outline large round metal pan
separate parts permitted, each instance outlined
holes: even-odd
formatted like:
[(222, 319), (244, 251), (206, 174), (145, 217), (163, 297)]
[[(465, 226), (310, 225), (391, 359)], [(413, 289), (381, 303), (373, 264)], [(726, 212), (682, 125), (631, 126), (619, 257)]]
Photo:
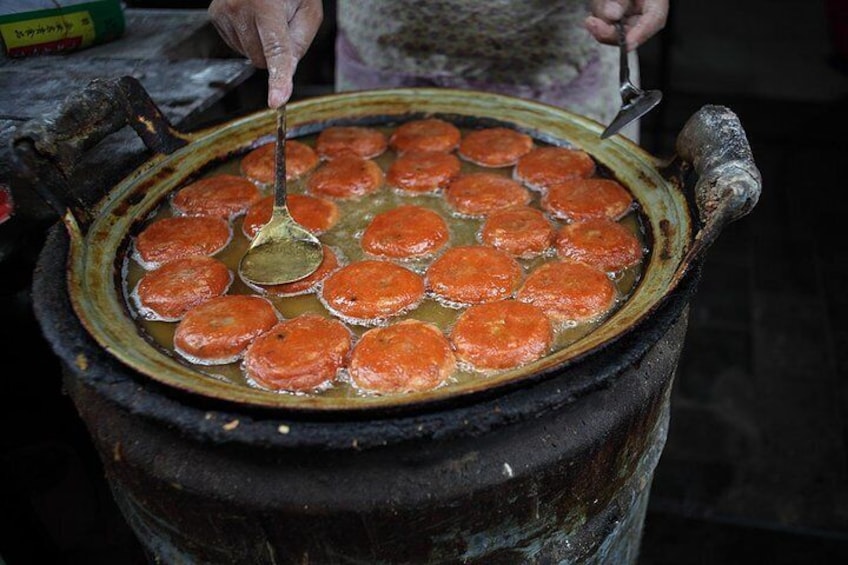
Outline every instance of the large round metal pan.
[[(142, 376), (188, 393), (249, 406), (313, 412), (358, 411), (472, 399), (475, 395), (509, 390), (575, 366), (591, 355), (603, 355), (606, 346), (639, 329), (663, 303), (727, 223), (749, 212), (759, 197), (760, 180), (741, 126), (733, 113), (723, 107), (706, 107), (690, 119), (678, 137), (677, 154), (668, 160), (657, 159), (621, 135), (601, 141), (602, 125), (562, 109), (512, 97), (472, 91), (424, 88), (365, 91), (324, 96), (296, 102), (287, 106), (288, 138), (311, 135), (330, 125), (387, 125), (422, 116), (438, 116), (465, 127), (502, 125), (525, 132), (540, 142), (576, 147), (587, 151), (635, 195), (651, 249), (645, 260), (643, 276), (627, 302), (598, 328), (571, 345), (527, 365), (486, 378), (421, 393), (347, 398), (278, 394), (212, 378), (166, 354), (140, 332), (127, 307), (121, 288), (121, 265), (131, 235), (174, 189), (214, 164), (242, 155), (275, 130), (275, 112), (263, 111), (194, 133), (175, 132), (156, 110), (136, 111), (129, 121), (157, 153), (104, 195), (83, 221), (69, 208), (63, 218), (71, 239), (67, 276), (73, 309), (89, 333), (109, 353)], [(16, 142), (22, 161), (32, 160), (38, 152), (39, 129), (24, 129)], [(684, 180), (693, 171), (696, 182)]]

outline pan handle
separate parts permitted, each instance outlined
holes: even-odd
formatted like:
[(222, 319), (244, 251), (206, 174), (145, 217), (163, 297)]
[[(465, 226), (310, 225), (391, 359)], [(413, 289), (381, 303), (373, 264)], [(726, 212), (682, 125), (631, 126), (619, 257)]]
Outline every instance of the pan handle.
[(706, 105), (693, 115), (684, 126), (676, 139), (676, 151), (679, 158), (686, 163), (690, 163), (698, 177), (694, 187), (694, 196), (700, 218), (701, 225), (676, 276), (681, 277), (689, 267), (702, 256), (725, 226), (749, 213), (757, 203), (761, 192), (761, 175), (754, 162), (752, 152), (740, 120), (731, 110), (723, 106)]
[(148, 149), (160, 154), (168, 154), (189, 143), (189, 137), (175, 129), (154, 102), (138, 80), (130, 75), (113, 79), (93, 79), (82, 92), (71, 95), (54, 111), (42, 118), (26, 121), (17, 131), (12, 140), (15, 178), (23, 184), (21, 188), (35, 190), (61, 217), (68, 211), (86, 224), (91, 220), (88, 207), (71, 189), (71, 176), (83, 154), (107, 136), (128, 125), (132, 127)]

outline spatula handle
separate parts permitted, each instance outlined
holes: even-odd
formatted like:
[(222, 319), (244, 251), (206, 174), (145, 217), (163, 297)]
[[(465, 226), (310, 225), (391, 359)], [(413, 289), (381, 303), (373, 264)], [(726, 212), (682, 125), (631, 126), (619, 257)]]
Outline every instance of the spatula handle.
[(620, 54), (620, 83), (623, 87), (630, 84), (630, 77), (628, 55), (624, 25), (622, 21), (617, 21), (615, 25), (617, 31)]

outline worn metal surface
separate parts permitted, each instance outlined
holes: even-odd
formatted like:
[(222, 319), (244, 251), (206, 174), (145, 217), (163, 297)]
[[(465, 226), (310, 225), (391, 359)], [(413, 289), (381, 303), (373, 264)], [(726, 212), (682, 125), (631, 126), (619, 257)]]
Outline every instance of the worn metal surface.
[(36, 313), (49, 341), (63, 362), (67, 388), (96, 445), (115, 496), (153, 562), (170, 563), (635, 563), (652, 472), (665, 440), (668, 396), (685, 329), (685, 308), (697, 282), (690, 275), (636, 331), (576, 364), (514, 389), (467, 402), (405, 412), (313, 418), (296, 412), (250, 408), (183, 393), (131, 371), (89, 336), (72, 309), (63, 272), (70, 242), (62, 225), (56, 225), (39, 259), (34, 289)]
[[(187, 136), (189, 143), (167, 155), (158, 155), (109, 191), (92, 214), (91, 226), (69, 214), (64, 217), (73, 239), (69, 264), (73, 304), (79, 317), (98, 342), (133, 369), (161, 383), (208, 397), (254, 405), (312, 411), (334, 411), (400, 408), (488, 393), (491, 389), (517, 385), (555, 371), (625, 335), (661, 303), (700, 256), (689, 244), (696, 235), (696, 219), (681, 188), (682, 181), (672, 174), (666, 178), (654, 158), (623, 138), (600, 141), (598, 124), (557, 108), (515, 98), (444, 89), (395, 89), (328, 96), (296, 102), (287, 111), (293, 136), (315, 132), (330, 124), (385, 124), (419, 115), (438, 115), (470, 127), (497, 123), (522, 130), (559, 145), (568, 144), (588, 151), (634, 193), (653, 250), (645, 260), (643, 276), (633, 294), (605, 323), (580, 340), (523, 367), (498, 374), (483, 381), (471, 381), (431, 391), (400, 396), (341, 398), (323, 396), (301, 397), (279, 394), (211, 378), (169, 357), (140, 335), (117, 288), (124, 248), (138, 223), (148, 216), (172, 190), (209, 165), (245, 152), (273, 130), (274, 112), (261, 112)], [(708, 222), (716, 234), (724, 224)]]
[[(56, 225), (39, 260), (35, 312), (64, 365), (66, 387), (95, 442), (117, 501), (154, 562), (170, 563), (630, 563), (635, 563), (651, 477), (666, 437), (669, 394), (686, 326), (686, 305), (698, 281), (691, 276), (636, 334), (546, 380), (471, 404), (376, 418), (308, 419), (292, 412), (239, 408), (178, 394), (125, 368), (88, 336), (69, 304), (65, 279), (56, 276), (67, 254), (68, 235)], [(604, 374), (606, 386), (574, 395), (569, 383)]]
[(171, 152), (187, 143), (187, 139), (174, 129), (138, 81), (129, 76), (111, 80), (94, 80), (83, 90), (39, 120), (31, 120), (20, 126), (12, 139), (16, 177), (18, 185), (37, 192), (62, 216), (68, 209), (79, 221), (88, 224), (94, 203), (80, 197), (72, 187), (72, 182), (79, 163), (87, 152), (104, 138), (128, 125), (132, 127), (148, 148), (159, 153)]
[(760, 172), (755, 163), (746, 134), (738, 118), (728, 107), (707, 105), (689, 119), (676, 139), (676, 152), (685, 168), (690, 164), (697, 176), (693, 191), (702, 226), (696, 234), (687, 255), (691, 258), (703, 255), (715, 241), (725, 226), (749, 213), (759, 201), (762, 180)]
[[(687, 303), (695, 288), (702, 255), (687, 253), (695, 226), (676, 184), (663, 177), (655, 160), (624, 140), (612, 140), (600, 147), (597, 126), (529, 102), (474, 98), (473, 93), (409, 91), (314, 99), (292, 107), (292, 123), (304, 134), (332, 123), (373, 123), (427, 112), (463, 120), (504, 121), (551, 140), (564, 139), (591, 152), (635, 191), (649, 222), (655, 248), (631, 310), (614, 319), (612, 329), (591, 333), (583, 349), (524, 368), (503, 382), (485, 383), (459, 395), (379, 401), (362, 409), (325, 410), (323, 405), (260, 402), (242, 395), (229, 396), (174, 383), (130, 362), (136, 351), (125, 312), (114, 297), (115, 258), (130, 227), (174, 185), (216, 159), (245, 150), (271, 125), (272, 116), (259, 114), (194, 135), (184, 149), (153, 159), (113, 190), (96, 211), (98, 218), (84, 233), (72, 217), (54, 228), (39, 260), (34, 289), (36, 314), (65, 369), (66, 387), (95, 442), (117, 501), (154, 562), (176, 563), (635, 563), (651, 477), (666, 437), (669, 394), (685, 331)], [(117, 304), (114, 316), (86, 310), (105, 301)], [(101, 330), (114, 331), (118, 341), (104, 344)], [(167, 357), (158, 353), (151, 363), (167, 365)], [(71, 277), (62, 277), (70, 258)]]

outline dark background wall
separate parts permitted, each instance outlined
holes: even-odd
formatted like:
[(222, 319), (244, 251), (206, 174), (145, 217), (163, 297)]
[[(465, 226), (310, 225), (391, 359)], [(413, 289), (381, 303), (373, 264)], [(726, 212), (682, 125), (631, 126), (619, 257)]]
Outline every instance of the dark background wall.
[[(848, 558), (848, 465), (846, 437), (848, 354), (848, 239), (845, 235), (844, 172), (848, 118), (848, 62), (840, 49), (845, 31), (832, 35), (837, 21), (829, 10), (845, 10), (845, 1), (765, 0), (702, 2), (673, 0), (669, 27), (641, 48), (644, 86), (664, 90), (664, 103), (643, 121), (642, 145), (658, 157), (673, 154), (673, 140), (687, 118), (704, 104), (728, 105), (741, 118), (763, 177), (763, 195), (753, 213), (730, 227), (710, 252), (699, 291), (692, 303), (690, 327), (674, 390), (669, 440), (655, 475), (640, 564), (845, 563)], [(10, 565), (26, 563), (140, 564), (139, 548), (114, 506), (86, 431), (62, 389), (58, 366), (32, 314), (29, 282), (41, 242), (39, 229), (11, 234), (0, 224), (0, 317), (0, 367), (0, 513), (0, 557)], [(325, 24), (297, 74), (295, 98), (332, 91), (333, 2), (329, 2)], [(260, 71), (196, 120), (197, 126), (263, 108), (265, 76)]]

